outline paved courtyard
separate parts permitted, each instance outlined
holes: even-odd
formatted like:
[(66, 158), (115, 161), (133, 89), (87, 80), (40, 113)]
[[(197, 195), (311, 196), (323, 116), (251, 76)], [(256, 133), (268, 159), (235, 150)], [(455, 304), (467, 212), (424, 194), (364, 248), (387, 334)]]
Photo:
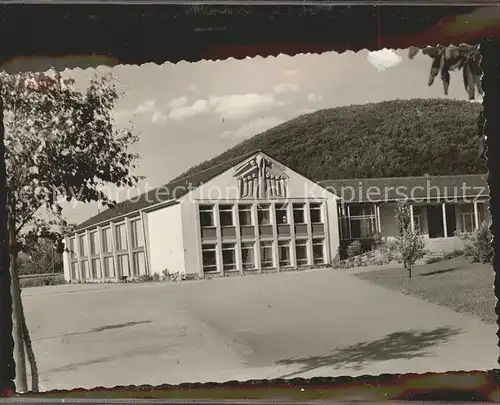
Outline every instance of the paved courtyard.
[(42, 389), (171, 383), (303, 377), (484, 369), (497, 368), (498, 350), (495, 325), (482, 322), (479, 318), (455, 312), (449, 309), (369, 283), (341, 270), (321, 270), (304, 272), (230, 278), (167, 284), (163, 283), (103, 285), (72, 285), (32, 288), (23, 291), (25, 308), (41, 375), (40, 380)]

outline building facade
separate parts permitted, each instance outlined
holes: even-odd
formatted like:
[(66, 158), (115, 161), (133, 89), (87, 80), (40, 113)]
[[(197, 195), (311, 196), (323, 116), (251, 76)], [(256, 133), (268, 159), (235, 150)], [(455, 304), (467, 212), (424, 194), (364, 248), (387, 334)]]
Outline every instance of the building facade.
[(134, 277), (165, 272), (201, 276), (212, 274), (277, 271), (284, 269), (330, 264), (339, 247), (337, 196), (259, 151), (228, 168), (222, 167), (217, 171), (210, 173), (200, 182), (193, 179), (169, 185), (146, 203), (136, 204), (141, 208), (117, 207), (116, 213), (101, 221), (99, 215), (76, 228), (77, 232), (66, 240), (69, 250), (65, 255), (65, 278), (69, 280), (116, 280), (123, 276)]
[[(315, 183), (262, 152), (258, 151), (186, 178), (177, 180), (141, 196), (135, 201), (127, 201), (103, 212), (79, 225), (74, 235), (65, 238), (68, 249), (64, 256), (65, 280), (70, 281), (88, 281), (117, 280), (123, 277), (132, 278), (166, 272), (198, 276), (269, 272), (303, 267), (328, 266), (340, 251), (341, 257), (348, 244), (357, 239), (368, 247), (378, 234), (387, 240), (397, 236), (397, 227), (394, 212), (397, 202), (409, 198), (412, 202), (412, 226), (425, 237), (429, 249), (440, 252), (463, 247), (456, 232), (470, 232), (489, 219), (487, 204), (488, 195), (486, 181), (481, 175), (326, 181)], [(474, 191), (462, 192), (447, 190), (457, 183), (473, 186)], [(411, 192), (405, 195), (400, 190), (403, 185)], [(429, 194), (429, 187), (434, 187), (439, 193)], [(387, 191), (392, 187), (399, 191)]]

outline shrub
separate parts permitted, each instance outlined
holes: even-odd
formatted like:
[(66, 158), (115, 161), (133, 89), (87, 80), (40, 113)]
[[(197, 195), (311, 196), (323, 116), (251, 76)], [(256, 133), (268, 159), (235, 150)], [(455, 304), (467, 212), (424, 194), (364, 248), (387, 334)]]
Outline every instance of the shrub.
[(471, 258), (475, 262), (490, 263), (493, 257), (494, 252), (492, 244), (492, 235), (489, 229), (489, 222), (483, 222), (478, 229), (471, 233), (461, 234), (459, 236), (464, 242), (464, 255)]
[(153, 281), (159, 281), (160, 279), (160, 275), (156, 272), (155, 272), (152, 277)]
[(140, 275), (137, 279), (138, 282), (146, 282), (153, 281), (153, 277), (149, 275)]
[(19, 277), (20, 288), (25, 288), (41, 286), (58, 285), (64, 284), (66, 283), (62, 275), (46, 275), (39, 277)]
[(426, 260), (425, 261), (426, 264), (430, 264), (439, 262), (445, 259), (443, 258), (445, 257), (434, 256), (436, 257), (431, 257)]
[(456, 249), (451, 252), (445, 253), (442, 258), (446, 260), (465, 255), (464, 254), (464, 251), (459, 249)]
[(381, 233), (376, 233), (373, 239), (371, 247), (372, 250), (375, 250), (382, 246), (384, 243), (384, 242), (380, 234)]
[(363, 248), (361, 242), (360, 242), (357, 240), (350, 243), (347, 248), (347, 254), (348, 258), (353, 258), (363, 253)]

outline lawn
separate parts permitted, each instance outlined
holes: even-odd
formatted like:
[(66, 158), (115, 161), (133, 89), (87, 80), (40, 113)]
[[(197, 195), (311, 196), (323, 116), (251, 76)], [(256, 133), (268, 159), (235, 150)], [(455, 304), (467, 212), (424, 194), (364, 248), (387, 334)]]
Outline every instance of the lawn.
[(462, 257), (414, 267), (412, 271), (412, 280), (408, 276), (408, 272), (403, 268), (386, 269), (354, 274), (359, 278), (395, 291), (399, 291), (405, 294), (425, 299), (436, 304), (444, 306), (459, 312), (472, 314), (491, 324), (496, 323), (495, 305), (496, 301), (493, 288), (494, 278), (494, 270), (490, 264), (470, 263), (470, 261)]

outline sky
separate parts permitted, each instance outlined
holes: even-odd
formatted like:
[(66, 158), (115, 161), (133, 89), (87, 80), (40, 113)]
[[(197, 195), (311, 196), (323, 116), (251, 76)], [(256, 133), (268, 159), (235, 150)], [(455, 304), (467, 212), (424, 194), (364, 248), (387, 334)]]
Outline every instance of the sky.
[[(130, 149), (140, 155), (139, 173), (146, 177), (135, 190), (118, 190), (112, 187), (108, 189), (112, 199), (121, 201), (162, 185), (191, 167), (215, 156), (243, 141), (270, 128), (303, 114), (326, 108), (398, 99), (445, 97), (440, 78), (436, 78), (433, 87), (427, 87), (431, 58), (420, 53), (412, 60), (408, 60), (408, 50), (382, 50), (374, 52), (367, 51), (338, 53), (308, 54), (289, 56), (247, 58), (243, 60), (205, 61), (194, 63), (126, 65), (84, 70), (80, 69), (66, 70), (63, 75), (73, 77), (79, 87), (84, 88), (93, 75), (111, 72), (116, 78), (123, 94), (114, 111), (117, 128), (133, 128), (141, 140)], [(74, 223), (82, 222), (98, 212), (98, 205), (73, 202), (64, 205), (64, 212), (68, 220)], [(448, 98), (467, 99), (460, 72), (453, 72)]]

